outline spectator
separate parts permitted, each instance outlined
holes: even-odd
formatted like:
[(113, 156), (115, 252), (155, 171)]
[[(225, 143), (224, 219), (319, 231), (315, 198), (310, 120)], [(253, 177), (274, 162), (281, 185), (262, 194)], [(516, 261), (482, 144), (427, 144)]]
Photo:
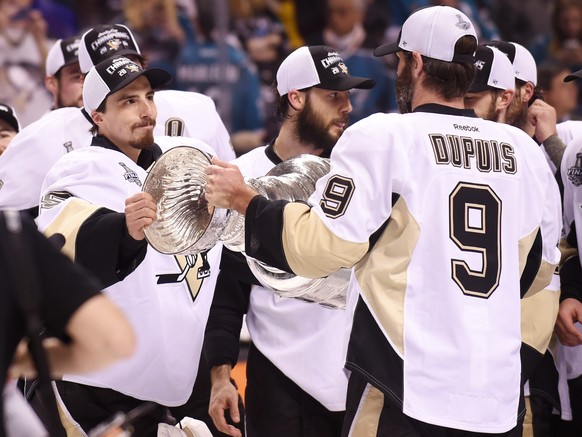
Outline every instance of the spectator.
[(257, 69), (244, 51), (230, 42), (226, 38), (217, 36), (218, 32), (225, 29), (217, 28), (218, 18), (216, 14), (214, 1), (200, 0), (198, 4), (198, 14), (195, 27), (197, 31), (195, 35), (190, 35), (181, 53), (176, 80), (178, 89), (201, 93), (213, 98), (223, 121), (231, 135), (231, 140), (237, 154), (239, 155), (261, 144), (265, 133), (264, 122), (260, 108), (260, 82)]
[(123, 6), (123, 13), (124, 23), (131, 29), (138, 45), (146, 56), (151, 67), (162, 68), (170, 72), (175, 78), (177, 64), (181, 49), (185, 41), (185, 34), (184, 27), (189, 25), (187, 17), (181, 15), (174, 0), (126, 0)]
[(327, 11), (327, 23), (324, 29), (309, 39), (312, 44), (322, 44), (336, 48), (351, 74), (374, 79), (376, 85), (373, 89), (365, 90), (353, 90), (351, 96), (353, 111), (350, 115), (350, 123), (353, 123), (367, 116), (377, 112), (390, 112), (396, 110), (396, 100), (394, 94), (394, 80), (385, 63), (374, 57), (371, 50), (363, 46), (367, 36), (363, 24), (366, 11), (366, 0), (329, 0)]
[(538, 86), (544, 101), (550, 105), (555, 109), (556, 113), (557, 122), (560, 123), (570, 119), (580, 117), (573, 117), (573, 113), (578, 105), (578, 88), (574, 82), (564, 82), (565, 78), (573, 72), (567, 67), (555, 62), (546, 62), (538, 66)]
[(39, 118), (50, 109), (51, 101), (43, 83), (46, 57), (49, 43), (47, 37), (47, 24), (40, 10), (30, 8), (32, 2), (24, 0), (10, 2), (6, 1), (0, 2), (0, 99), (15, 108), (19, 115), (22, 125), (26, 126)]

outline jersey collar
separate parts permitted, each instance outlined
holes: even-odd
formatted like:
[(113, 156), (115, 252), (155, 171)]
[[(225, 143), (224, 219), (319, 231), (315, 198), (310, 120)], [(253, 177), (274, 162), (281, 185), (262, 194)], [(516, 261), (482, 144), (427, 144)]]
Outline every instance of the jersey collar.
[[(155, 142), (151, 149), (144, 149), (140, 152), (137, 163), (140, 167), (146, 170), (160, 157), (162, 153), (161, 149)], [(91, 146), (101, 147), (123, 153), (120, 149), (107, 138), (101, 135), (96, 135), (92, 141)]]
[(452, 115), (470, 117), (477, 118), (477, 117), (473, 109), (460, 109), (438, 104), (430, 103), (421, 105), (415, 108), (413, 112), (421, 112), (436, 113), (448, 115)]

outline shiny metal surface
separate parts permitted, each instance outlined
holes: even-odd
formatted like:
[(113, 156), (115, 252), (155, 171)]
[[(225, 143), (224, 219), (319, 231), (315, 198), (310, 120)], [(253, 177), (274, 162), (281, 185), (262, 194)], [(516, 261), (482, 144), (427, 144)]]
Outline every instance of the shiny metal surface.
[(187, 146), (179, 146), (171, 149), (162, 155), (151, 169), (144, 183), (143, 191), (151, 194), (158, 206), (157, 220), (144, 230), (147, 241), (156, 250), (165, 254), (196, 254), (209, 249), (216, 244), (226, 223), (225, 219), (227, 211), (210, 207), (204, 196), (205, 175), (204, 170), (211, 162), (210, 156), (201, 150)]
[[(244, 252), (245, 238), (244, 232), (245, 218), (235, 211), (209, 207), (204, 195), (205, 177), (204, 169), (211, 163), (211, 157), (201, 150), (187, 146), (179, 146), (169, 150), (161, 156), (151, 169), (144, 183), (143, 191), (150, 193), (155, 199), (158, 209), (158, 219), (144, 230), (148, 243), (157, 251), (167, 254), (196, 254), (212, 248), (220, 239), (232, 251)], [(335, 308), (344, 308), (351, 270), (343, 269), (324, 278), (313, 279), (297, 276), (272, 267), (247, 256), (247, 261), (251, 270), (263, 285), (282, 297), (296, 298)], [(246, 182), (258, 192), (269, 199), (279, 199), (293, 201), (306, 201), (314, 191), (317, 180), (329, 172), (329, 160), (311, 155), (301, 155), (278, 164), (267, 175), (257, 178), (247, 178)]]

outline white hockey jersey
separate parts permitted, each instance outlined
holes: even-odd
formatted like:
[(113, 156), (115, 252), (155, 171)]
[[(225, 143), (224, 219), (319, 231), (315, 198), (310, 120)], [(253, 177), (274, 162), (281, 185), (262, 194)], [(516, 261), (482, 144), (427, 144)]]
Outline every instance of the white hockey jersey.
[[(582, 223), (582, 136), (578, 136), (569, 143), (562, 159), (561, 168), (561, 174), (564, 188), (563, 201), (563, 216), (564, 234), (568, 236), (575, 222), (579, 225), (575, 228), (579, 230)], [(573, 379), (582, 375), (582, 346), (572, 347), (565, 347), (560, 345), (559, 359), (562, 360), (562, 373), (568, 379)], [(580, 257), (580, 249), (582, 246), (582, 232), (576, 232), (576, 236), (578, 245), (578, 257)], [(577, 324), (578, 329), (582, 332), (582, 324)], [(582, 260), (578, 261), (582, 264)]]
[[(25, 128), (15, 136), (9, 147), (0, 157), (0, 208), (27, 209), (37, 206), (42, 182), (52, 165), (62, 156), (71, 151), (90, 146), (92, 137), (90, 131), (92, 124), (80, 108), (63, 108), (52, 111)], [(160, 135), (192, 137), (202, 141), (213, 148), (218, 157), (224, 160), (232, 160), (235, 156), (228, 133), (217, 112), (213, 100), (201, 94), (190, 92), (165, 90), (156, 92), (154, 98), (158, 112), (154, 134)]]
[[(344, 369), (347, 320), (347, 310), (325, 308), (320, 305), (289, 298), (282, 298), (262, 286), (252, 286), (246, 321), (252, 341), (259, 350), (279, 369), (302, 389), (331, 411), (344, 411), (347, 388), (347, 375)], [(233, 162), (239, 166), (244, 176), (257, 178), (264, 175), (275, 165), (265, 152), (268, 147), (259, 147), (241, 156)]]
[[(64, 379), (88, 385), (109, 388), (139, 399), (154, 401), (163, 405), (176, 406), (184, 404), (191, 394), (198, 370), (205, 328), (213, 295), (222, 248), (218, 244), (205, 255), (187, 257), (164, 255), (148, 247), (145, 258), (138, 267), (121, 281), (106, 288), (105, 292), (122, 310), (131, 322), (137, 336), (137, 350), (133, 356), (102, 371), (83, 375), (65, 375)], [(102, 207), (115, 212), (123, 212), (126, 198), (140, 191), (147, 172), (120, 151), (94, 146), (71, 152), (60, 159), (48, 173), (42, 186), (43, 200), (38, 221), (39, 228), (49, 235), (59, 233), (65, 236), (64, 252), (74, 258), (77, 247), (77, 236), (82, 224)], [(212, 154), (212, 150), (198, 141), (196, 146)]]
[(285, 205), (278, 232), (275, 228), (277, 208), (256, 197), (247, 211), (247, 228), (254, 245), (247, 253), (273, 265), (281, 266), (260, 247), (280, 240), (287, 265), (299, 275), (318, 278), (338, 269), (356, 265), (349, 292), (362, 296), (355, 310), (346, 368), (363, 376), (410, 417), (435, 425), (476, 432), (501, 433), (516, 427), (520, 389), (520, 295), (533, 294), (549, 284), (560, 257), (557, 245), (561, 228), (559, 189), (538, 146), (523, 132), (512, 127), (466, 116), (466, 112), (438, 105), (425, 105), (412, 114), (375, 114), (347, 129), (332, 152), (330, 173), (319, 180), (310, 202), (312, 209), (298, 202)]

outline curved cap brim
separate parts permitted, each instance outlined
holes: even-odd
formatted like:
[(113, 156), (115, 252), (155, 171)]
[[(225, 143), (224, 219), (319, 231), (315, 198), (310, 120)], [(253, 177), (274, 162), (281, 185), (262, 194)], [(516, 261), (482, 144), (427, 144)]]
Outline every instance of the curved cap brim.
[(398, 42), (392, 42), (394, 43), (385, 44), (378, 47), (373, 51), (374, 56), (378, 57), (398, 52), (398, 51), (403, 50), (398, 46)]
[(369, 89), (375, 87), (375, 81), (372, 79), (354, 76), (342, 76), (332, 80), (326, 81), (314, 86), (323, 89), (339, 91), (345, 91), (356, 88), (357, 89)]

